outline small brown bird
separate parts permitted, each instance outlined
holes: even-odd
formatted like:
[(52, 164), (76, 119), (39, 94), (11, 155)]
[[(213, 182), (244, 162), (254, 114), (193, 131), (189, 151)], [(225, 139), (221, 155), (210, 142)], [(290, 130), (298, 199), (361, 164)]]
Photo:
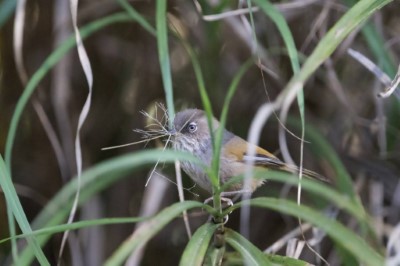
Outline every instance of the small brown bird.
[[(174, 129), (171, 131), (174, 138), (173, 145), (176, 150), (185, 151), (191, 153), (203, 162), (206, 166), (211, 166), (213, 154), (212, 143), (206, 115), (203, 110), (195, 109), (187, 109), (176, 114), (174, 121)], [(232, 177), (244, 174), (246, 167), (246, 153), (248, 149), (248, 145), (253, 145), (229, 131), (224, 129), (221, 148), (219, 177), (221, 184), (226, 183)], [(256, 147), (256, 156), (254, 159), (255, 166), (294, 173), (298, 173), (298, 168), (284, 163), (269, 152), (257, 146)], [(207, 174), (201, 167), (193, 163), (182, 161), (181, 164), (182, 169), (189, 175), (194, 182), (204, 189), (210, 192), (212, 191), (211, 183)], [(303, 170), (303, 175), (310, 177), (324, 180), (325, 178), (318, 174), (309, 170)], [(240, 191), (244, 188), (242, 183), (238, 183), (229, 187), (228, 191), (232, 192), (236, 191)], [(263, 184), (262, 180), (253, 179), (251, 183), (251, 191), (253, 191), (258, 187)], [(214, 118), (212, 120), (213, 130), (217, 130), (219, 126), (219, 121)]]

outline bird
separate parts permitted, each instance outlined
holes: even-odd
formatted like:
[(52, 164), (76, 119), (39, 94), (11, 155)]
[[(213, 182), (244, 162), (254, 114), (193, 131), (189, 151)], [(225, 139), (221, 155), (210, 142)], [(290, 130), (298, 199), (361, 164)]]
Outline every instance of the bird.
[[(254, 166), (258, 168), (277, 170), (292, 173), (298, 173), (299, 169), (295, 166), (287, 164), (266, 150), (256, 145), (250, 143), (224, 128), (220, 156), (220, 163), (219, 176), (221, 184), (225, 184), (233, 177), (244, 174), (246, 170), (246, 161), (250, 157), (246, 154), (250, 144), (255, 148), (256, 154), (252, 159)], [(190, 153), (196, 157), (207, 166), (210, 167), (213, 156), (212, 138), (210, 132), (206, 113), (200, 109), (187, 109), (176, 113), (173, 122), (173, 126), (171, 130), (173, 149)], [(200, 166), (192, 162), (182, 161), (180, 166), (186, 174), (197, 184), (206, 191), (212, 193), (212, 185), (206, 171)], [(303, 168), (302, 174), (305, 176), (322, 180), (326, 180), (326, 178), (315, 172)], [(226, 192), (238, 192), (243, 191), (243, 182), (238, 182), (231, 185), (227, 188)], [(250, 186), (250, 192), (253, 192), (264, 183), (264, 180), (252, 178)], [(219, 121), (213, 116), (211, 121), (214, 132), (220, 127)]]

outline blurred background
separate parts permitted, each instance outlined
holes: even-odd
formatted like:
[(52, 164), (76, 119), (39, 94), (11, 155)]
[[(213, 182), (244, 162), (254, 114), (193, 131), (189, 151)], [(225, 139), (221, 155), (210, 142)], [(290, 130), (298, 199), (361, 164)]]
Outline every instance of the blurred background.
[[(394, 1), (374, 15), (367, 25), (382, 38), (382, 46), (377, 48), (386, 56), (378, 58), (371, 47), (371, 37), (366, 30), (353, 32), (308, 81), (304, 89), (306, 124), (317, 128), (336, 151), (352, 176), (355, 188), (380, 227), (379, 235), (384, 242), (387, 238), (386, 231), (399, 221), (400, 197), (399, 173), (400, 169), (399, 150), (400, 104), (396, 95), (386, 99), (376, 97), (385, 88), (371, 73), (347, 53), (348, 47), (359, 51), (393, 77), (400, 57), (400, 5)], [(81, 133), (84, 169), (116, 156), (156, 147), (162, 147), (162, 143), (153, 142), (105, 151), (101, 148), (142, 140), (140, 135), (131, 130), (144, 128), (146, 121), (140, 110), (150, 111), (165, 100), (158, 56), (156, 38), (135, 22), (129, 21), (113, 24), (103, 28), (84, 40), (93, 71), (94, 82), (92, 103), (89, 114)], [(88, 92), (86, 81), (75, 46), (41, 81), (25, 110), (19, 125), (13, 150), (12, 178), (29, 220), (33, 218), (60, 189), (76, 175), (74, 144), (78, 117)], [(211, 15), (238, 8), (238, 1), (168, 1), (168, 17), (170, 25), (179, 35), (170, 34), (169, 44), (176, 111), (190, 107), (202, 108), (198, 87), (190, 59), (179, 38), (189, 43), (198, 55), (215, 116), (219, 116), (228, 87), (238, 70), (252, 55), (253, 44), (248, 15), (219, 18)], [(254, 21), (262, 67), (253, 65), (241, 81), (230, 107), (227, 128), (246, 139), (251, 120), (260, 106), (275, 99), (293, 75), (282, 38), (271, 20), (260, 12), (254, 12)], [(106, 217), (133, 217), (152, 211), (147, 208), (161, 209), (179, 200), (172, 166), (161, 166), (157, 171), (173, 182), (154, 176), (148, 187), (144, 185), (152, 169), (151, 165), (122, 178), (93, 198), (79, 210), (76, 220)], [(26, 3), (23, 37), (22, 58), (29, 80), (49, 55), (73, 33), (69, 2), (61, 0), (49, 1), (33, 0)], [(306, 58), (329, 29), (348, 9), (352, 1), (328, 0), (302, 1), (273, 1), (288, 23), (302, 59)], [(17, 72), (13, 42), (15, 1), (2, 0), (1, 7), (0, 42), (0, 150), (3, 155), (11, 117), (24, 87), (24, 80)], [(133, 232), (135, 224), (122, 224), (72, 232), (70, 245), (65, 255), (66, 264), (98, 265), (106, 258)], [(149, 243), (144, 253), (142, 265), (155, 265), (161, 258), (164, 265), (176, 265), (187, 240), (182, 220), (176, 220)], [(263, 250), (287, 232), (297, 226), (297, 220), (271, 211), (255, 209), (253, 213), (250, 240)], [(81, 0), (79, 4), (78, 23), (81, 27), (93, 21), (125, 10), (115, 1), (108, 0), (96, 1)], [(281, 157), (278, 140), (279, 124), (274, 116), (264, 128), (260, 145)], [(311, 143), (305, 143), (305, 167), (323, 174), (334, 181), (336, 177), (323, 158), (317, 158), (310, 150)], [(272, 182), (256, 191), (256, 196), (267, 195), (293, 197), (296, 190)], [(150, 24), (155, 25), (155, 1), (128, 1)], [(9, 236), (4, 198), (0, 195), (0, 239)], [(51, 261), (56, 260), (62, 235), (56, 235), (47, 245), (45, 250)], [(291, 154), (298, 164), (300, 141), (287, 133)], [(209, 196), (195, 186), (185, 194), (187, 198), (201, 201)], [(194, 229), (209, 218), (200, 213), (189, 218)], [(1, 244), (0, 249), (0, 262), (5, 260), (10, 251), (9, 244)], [(238, 228), (238, 212), (230, 218), (229, 227)], [(290, 117), (299, 121), (298, 107), (293, 105)], [(194, 184), (184, 175), (184, 187), (191, 188)], [(329, 259), (329, 241), (321, 253)], [(57, 145), (49, 140), (49, 127), (53, 132)], [(298, 134), (298, 129), (289, 128)]]

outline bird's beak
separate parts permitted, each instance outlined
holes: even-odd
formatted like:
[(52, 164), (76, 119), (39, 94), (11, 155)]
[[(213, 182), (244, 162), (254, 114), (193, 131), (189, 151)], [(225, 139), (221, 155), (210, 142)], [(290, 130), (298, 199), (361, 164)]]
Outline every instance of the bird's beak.
[(168, 132), (170, 135), (175, 135), (177, 132), (175, 128), (170, 129)]

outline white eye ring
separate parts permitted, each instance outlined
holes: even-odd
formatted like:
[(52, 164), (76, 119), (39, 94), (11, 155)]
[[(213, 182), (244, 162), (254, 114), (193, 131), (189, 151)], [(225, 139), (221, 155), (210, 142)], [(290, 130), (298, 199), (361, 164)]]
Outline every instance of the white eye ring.
[(194, 133), (197, 129), (197, 124), (194, 122), (192, 122), (188, 124), (187, 128), (190, 133)]

